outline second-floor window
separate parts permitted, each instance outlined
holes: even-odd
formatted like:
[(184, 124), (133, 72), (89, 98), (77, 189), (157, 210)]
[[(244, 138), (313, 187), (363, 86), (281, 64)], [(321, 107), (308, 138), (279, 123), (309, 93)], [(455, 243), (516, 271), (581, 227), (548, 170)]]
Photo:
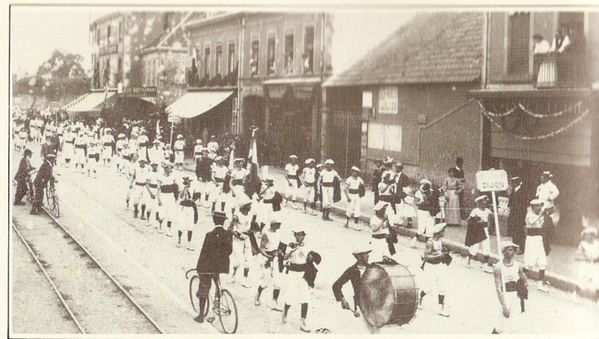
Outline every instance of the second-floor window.
[(294, 50), (294, 37), (293, 33), (285, 35), (285, 40), (284, 51), (285, 73), (289, 74), (293, 73)]
[(210, 47), (205, 47), (204, 54), (203, 68), (203, 72), (204, 76), (209, 76), (210, 55)]
[(303, 73), (313, 73), (314, 45), (314, 27), (310, 26), (305, 28), (304, 35), (304, 42), (303, 65)]
[(215, 63), (216, 61), (215, 70), (215, 75), (221, 75), (222, 73), (222, 46), (220, 45), (218, 46), (216, 46), (216, 52), (215, 50), (216, 56), (216, 58)]
[(235, 60), (235, 44), (233, 43), (229, 43), (228, 50), (228, 68), (227, 66), (228, 72), (229, 74), (234, 72), (236, 63)]
[(270, 74), (275, 74), (276, 70), (276, 62), (275, 53), (276, 39), (274, 36), (270, 36), (267, 41), (267, 74), (272, 75)]
[(253, 76), (258, 75), (259, 55), (259, 41), (257, 40), (253, 40), (251, 45), (250, 66), (250, 74)]
[(118, 59), (117, 68), (116, 81), (117, 83), (121, 81), (122, 79), (122, 61), (120, 57)]
[(111, 27), (110, 23), (107, 27), (107, 44), (110, 44), (111, 40)]
[(516, 12), (510, 14), (508, 22), (509, 28), (509, 36), (507, 56), (507, 68), (508, 74), (513, 75), (527, 76), (529, 67), (530, 35), (529, 24), (530, 26), (530, 13), (526, 12)]

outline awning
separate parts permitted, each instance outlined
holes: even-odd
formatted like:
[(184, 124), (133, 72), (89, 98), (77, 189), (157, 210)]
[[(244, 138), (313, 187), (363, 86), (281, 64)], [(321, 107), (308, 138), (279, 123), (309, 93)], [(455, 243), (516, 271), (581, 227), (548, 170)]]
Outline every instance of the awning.
[(155, 105), (156, 103), (156, 98), (154, 97), (140, 97), (141, 100), (148, 102)]
[(115, 95), (117, 93), (114, 91), (99, 91), (97, 92), (91, 92), (77, 99), (74, 102), (62, 107), (69, 113), (92, 112), (100, 110), (100, 106), (107, 100)]
[(207, 112), (229, 98), (234, 92), (232, 91), (200, 91), (196, 92), (188, 92), (179, 99), (167, 107), (166, 109), (169, 115), (169, 121), (178, 119), (187, 119), (196, 117)]
[(321, 83), (321, 77), (301, 77), (299, 78), (289, 78), (273, 79), (264, 81), (263, 84), (267, 89), (268, 97), (272, 99), (281, 99), (285, 97), (291, 97), (302, 100), (310, 99), (312, 97), (312, 93), (314, 86)]

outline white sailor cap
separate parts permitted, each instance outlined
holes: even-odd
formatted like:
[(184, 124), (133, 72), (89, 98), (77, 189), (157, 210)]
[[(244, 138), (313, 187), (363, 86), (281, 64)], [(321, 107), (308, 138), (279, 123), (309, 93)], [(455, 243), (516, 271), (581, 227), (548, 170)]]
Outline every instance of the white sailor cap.
[(177, 137), (177, 139), (183, 139), (183, 136), (180, 134), (178, 134)]
[(306, 165), (309, 164), (313, 162), (315, 162), (315, 160), (311, 158), (309, 158), (305, 160), (305, 163)]
[(546, 176), (550, 178), (553, 176), (551, 172), (549, 171), (544, 171), (543, 170), (542, 175)]
[(476, 201), (474, 202), (479, 202), (483, 201), (487, 199), (487, 196), (483, 195), (481, 195), (474, 199)]
[(365, 243), (361, 243), (355, 246), (352, 251), (352, 255), (356, 256), (356, 255), (360, 254), (364, 254), (372, 252), (372, 247), (369, 243), (363, 242)]
[(275, 224), (280, 225), (282, 223), (280, 219), (276, 216), (272, 216), (274, 217), (271, 217), (270, 225)]
[(215, 161), (220, 161), (224, 159), (222, 156), (217, 156), (215, 159)]
[(424, 184), (432, 185), (431, 181), (427, 179), (424, 178), (420, 180), (420, 185), (426, 185)]
[(200, 139), (196, 139), (196, 144), (202, 144), (202, 140)]
[(294, 227), (293, 231), (294, 235), (304, 235), (305, 237), (306, 233), (302, 226), (297, 226), (295, 227)]
[(501, 248), (502, 252), (506, 250), (508, 248), (513, 248), (514, 250), (518, 250), (519, 246), (511, 241), (506, 240), (501, 242)]
[(386, 207), (387, 207), (387, 203), (386, 203), (382, 201), (378, 201), (374, 208), (375, 211), (379, 211)]
[(290, 154), (289, 159), (296, 159), (297, 161), (298, 157), (295, 155), (291, 155)]
[(332, 159), (328, 159), (325, 161), (325, 165), (334, 165), (334, 161)]
[(361, 170), (356, 166), (352, 166), (351, 169), (351, 171), (355, 171), (356, 172), (361, 173)]
[(581, 235), (581, 237), (583, 237), (587, 234), (588, 234), (592, 235), (596, 237), (598, 234), (598, 232), (596, 228), (590, 227), (586, 227), (582, 230)]
[(234, 163), (240, 162), (244, 162), (246, 160), (243, 158), (235, 158), (234, 161)]
[(532, 200), (531, 200), (529, 204), (532, 206), (538, 205), (542, 205), (544, 204), (542, 200), (538, 199), (534, 199)]

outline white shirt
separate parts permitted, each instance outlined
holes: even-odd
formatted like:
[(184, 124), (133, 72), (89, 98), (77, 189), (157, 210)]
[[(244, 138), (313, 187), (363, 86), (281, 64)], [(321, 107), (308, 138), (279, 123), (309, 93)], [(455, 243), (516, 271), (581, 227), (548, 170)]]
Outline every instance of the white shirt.
[(238, 221), (239, 222), (235, 224), (234, 229), (239, 232), (241, 233), (249, 231), (252, 217), (252, 216), (251, 212), (246, 215), (242, 214), (240, 211), (236, 210), (235, 215)]
[(216, 153), (218, 150), (218, 143), (214, 141), (212, 141), (207, 144), (207, 148), (213, 153)]
[(174, 144), (174, 149), (177, 151), (183, 151), (183, 150), (185, 146), (185, 142), (182, 140), (176, 140)]
[(526, 215), (526, 228), (542, 228), (544, 221), (544, 217), (543, 215), (539, 215), (535, 213), (531, 210), (529, 210)]
[(337, 172), (334, 169), (329, 171), (329, 170), (324, 169), (321, 173), (321, 179), (323, 183), (333, 183), (335, 177), (339, 178), (339, 176)]
[(540, 41), (542, 42), (536, 43), (535, 44), (533, 54), (545, 54), (550, 52), (551, 51), (551, 47), (548, 41), (544, 40)]
[(212, 170), (213, 177), (216, 181), (217, 177), (219, 179), (225, 180), (224, 179), (228, 171), (228, 168), (225, 166), (217, 166), (215, 165)]
[(272, 232), (269, 227), (264, 231), (263, 235), (266, 235), (267, 239), (266, 245), (264, 246), (264, 250), (268, 252), (270, 252), (278, 249), (281, 237), (281, 233), (278, 229), (276, 232)]
[(472, 210), (469, 217), (478, 217), (480, 218), (482, 223), (488, 224), (489, 222), (490, 217), (492, 216), (492, 212), (487, 208), (483, 209), (479, 209), (478, 207)]
[(148, 168), (146, 165), (143, 169), (142, 167), (138, 165), (135, 170), (135, 182), (138, 183), (147, 183), (149, 176)]
[(242, 169), (234, 169), (232, 172), (232, 176), (231, 174), (232, 179), (244, 179), (247, 175), (248, 174), (246, 169), (240, 168)]
[(556, 185), (549, 180), (545, 183), (541, 183), (537, 188), (536, 197), (544, 202), (544, 207), (554, 207), (554, 201), (559, 195), (559, 191)]
[(349, 189), (352, 190), (358, 190), (361, 184), (362, 186), (364, 182), (361, 177), (353, 178), (355, 177), (351, 176), (346, 179), (346, 183)]
[(297, 164), (293, 164), (289, 163), (285, 166), (285, 170), (288, 176), (294, 176), (298, 175), (299, 170), (299, 166)]
[(311, 184), (315, 182), (315, 176), (316, 170), (315, 168), (305, 167), (302, 172), (303, 178), (305, 182)]

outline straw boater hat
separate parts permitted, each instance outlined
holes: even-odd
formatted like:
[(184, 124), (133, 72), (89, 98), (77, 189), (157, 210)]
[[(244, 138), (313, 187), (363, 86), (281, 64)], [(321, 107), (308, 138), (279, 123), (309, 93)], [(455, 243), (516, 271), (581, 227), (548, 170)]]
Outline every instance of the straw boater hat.
[(372, 249), (369, 243), (361, 243), (359, 244), (353, 248), (352, 253), (352, 255), (356, 256), (359, 254), (366, 254), (372, 252)]
[(483, 195), (481, 195), (474, 199), (475, 201), (476, 202), (481, 202), (487, 199), (487, 196)]
[(352, 166), (351, 169), (351, 171), (354, 171), (358, 173), (361, 173), (361, 170), (356, 166)]
[(535, 206), (541, 205), (545, 204), (539, 199), (534, 199), (530, 201), (530, 206)]
[(315, 160), (311, 158), (309, 158), (305, 160), (305, 164), (307, 165), (313, 162), (315, 162)]
[(581, 237), (583, 237), (587, 234), (590, 234), (596, 237), (597, 237), (598, 233), (597, 229), (592, 227), (586, 227), (582, 230), (581, 235)]
[(180, 139), (183, 139), (183, 136), (180, 134), (178, 134), (177, 137), (178, 141)]
[(244, 162), (246, 160), (242, 158), (235, 158), (234, 161), (234, 163), (240, 162)]
[(334, 161), (332, 159), (328, 159), (325, 161), (325, 165), (334, 165)]
[(543, 175), (548, 177), (551, 178), (553, 177), (552, 173), (549, 171), (543, 171), (542, 174)]
[(516, 244), (510, 241), (502, 241), (501, 244), (501, 250), (502, 252), (509, 248), (513, 248), (516, 252), (518, 250), (519, 246)]

